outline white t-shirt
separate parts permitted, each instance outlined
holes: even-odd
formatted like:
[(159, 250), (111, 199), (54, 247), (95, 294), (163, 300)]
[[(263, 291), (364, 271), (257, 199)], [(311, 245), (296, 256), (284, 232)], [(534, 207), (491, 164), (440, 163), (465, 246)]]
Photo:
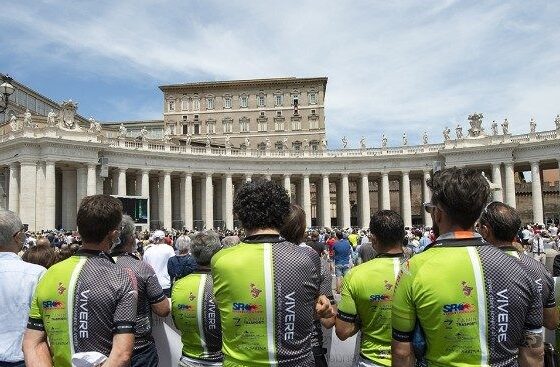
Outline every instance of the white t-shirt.
[(146, 249), (144, 253), (143, 260), (150, 265), (153, 269), (158, 279), (159, 284), (161, 285), (162, 289), (169, 289), (171, 286), (171, 282), (170, 277), (167, 270), (168, 259), (176, 255), (172, 247), (166, 244), (156, 244), (158, 245), (153, 245)]

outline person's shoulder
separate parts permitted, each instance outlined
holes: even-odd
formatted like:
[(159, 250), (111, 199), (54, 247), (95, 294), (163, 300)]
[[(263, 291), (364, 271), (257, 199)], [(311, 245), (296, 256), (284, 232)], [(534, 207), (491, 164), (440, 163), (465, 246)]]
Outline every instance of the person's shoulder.
[(31, 274), (37, 276), (41, 276), (48, 271), (47, 270), (47, 269), (41, 265), (30, 263), (23, 261), (21, 267), (22, 265), (22, 268), (26, 274)]

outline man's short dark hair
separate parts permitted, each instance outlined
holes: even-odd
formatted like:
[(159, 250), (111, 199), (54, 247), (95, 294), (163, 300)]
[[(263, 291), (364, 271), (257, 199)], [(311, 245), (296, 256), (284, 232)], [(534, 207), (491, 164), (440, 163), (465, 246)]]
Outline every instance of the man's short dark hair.
[(517, 210), (510, 206), (501, 202), (492, 202), (484, 209), (480, 217), (480, 224), (488, 226), (492, 231), (496, 240), (507, 242), (511, 242), (514, 240), (521, 225), (521, 219)]
[(336, 238), (339, 240), (343, 239), (344, 237), (343, 233), (341, 231), (337, 231), (336, 234)]
[(454, 167), (441, 170), (433, 174), (431, 178), (427, 180), (427, 184), (432, 192), (432, 203), (440, 206), (445, 212), (452, 222), (463, 229), (467, 229), (472, 227), (479, 217), (482, 210), (486, 204), (490, 193), (489, 185), (487, 181), (480, 172), (466, 168), (458, 168)]
[(283, 187), (276, 183), (268, 180), (256, 180), (242, 185), (234, 200), (233, 207), (234, 212), (241, 223), (243, 228), (250, 230), (262, 228), (267, 228), (280, 229), (284, 223), (285, 218), (290, 211), (290, 200), (286, 191)]
[(289, 242), (299, 245), (305, 239), (306, 223), (306, 216), (304, 210), (300, 206), (295, 204), (291, 204), (289, 213), (286, 217), (283, 225), (280, 231), (281, 236), (285, 238)]
[(109, 195), (94, 195), (84, 197), (80, 205), (77, 215), (77, 221), (78, 231), (81, 237), (83, 243), (100, 243), (111, 231), (119, 228), (122, 218), (122, 213), (123, 209), (121, 201)]
[(392, 210), (382, 210), (373, 214), (370, 220), (370, 231), (376, 238), (379, 245), (386, 247), (390, 247), (397, 244), (401, 244), (405, 235), (403, 218), (396, 212)]

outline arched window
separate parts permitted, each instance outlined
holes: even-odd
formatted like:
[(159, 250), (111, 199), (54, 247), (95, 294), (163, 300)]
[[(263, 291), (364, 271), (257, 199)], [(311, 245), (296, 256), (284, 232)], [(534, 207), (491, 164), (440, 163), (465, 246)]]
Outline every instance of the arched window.
[(302, 142), (300, 141), (294, 141), (292, 144), (292, 148), (296, 151), (300, 151), (302, 148)]

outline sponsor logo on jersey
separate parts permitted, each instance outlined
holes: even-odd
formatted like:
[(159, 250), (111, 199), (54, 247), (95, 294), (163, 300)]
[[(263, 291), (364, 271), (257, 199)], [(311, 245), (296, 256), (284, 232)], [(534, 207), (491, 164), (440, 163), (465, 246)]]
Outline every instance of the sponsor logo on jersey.
[(78, 316), (79, 324), (79, 338), (89, 338), (89, 325), (88, 321), (89, 317), (89, 309), (88, 305), (89, 299), (89, 292), (92, 291), (88, 289), (81, 292), (79, 296), (79, 312)]
[(211, 299), (209, 299), (208, 302), (207, 316), (208, 320), (208, 329), (213, 330), (217, 329), (216, 328), (216, 307), (214, 301)]
[(181, 311), (185, 311), (192, 310), (193, 308), (193, 306), (185, 304), (178, 304), (177, 307), (177, 309)]
[(369, 296), (371, 297), (369, 298), (372, 303), (383, 302), (387, 302), (391, 300), (391, 298), (389, 295), (379, 294), (374, 294)]
[(42, 302), (42, 308), (45, 309), (60, 309), (64, 308), (64, 306), (63, 302), (56, 300), (47, 300)]
[(390, 281), (386, 280), (384, 281), (385, 285), (385, 289), (387, 290), (391, 290), (393, 286), (394, 285), (388, 282)]
[(462, 281), (462, 290), (464, 295), (466, 296), (470, 296), (472, 292), (473, 288), (473, 287), (470, 286), (466, 281)]
[(261, 307), (257, 304), (248, 304), (240, 302), (234, 302), (232, 306), (232, 310), (235, 312), (250, 313), (259, 312)]
[(194, 301), (196, 298), (192, 292), (190, 292), (189, 299), (190, 301)]
[(61, 282), (58, 283), (57, 293), (60, 295), (62, 295), (66, 289), (63, 285), (63, 283)]
[(507, 288), (497, 292), (497, 296), (498, 308), (497, 306), (498, 314), (498, 341), (503, 342), (507, 341), (507, 335), (509, 323), (509, 309), (508, 311), (509, 301), (508, 291)]
[(443, 313), (445, 314), (466, 313), (470, 313), (475, 311), (475, 307), (473, 304), (465, 303), (454, 303), (452, 304), (447, 304), (443, 306)]
[(256, 298), (261, 294), (262, 290), (257, 288), (255, 284), (253, 283), (251, 283), (250, 286), (250, 292), (252, 297), (255, 298)]
[(295, 292), (291, 292), (284, 297), (284, 309), (285, 313), (284, 320), (284, 340), (294, 340), (295, 320), (295, 308), (296, 304), (295, 297)]

